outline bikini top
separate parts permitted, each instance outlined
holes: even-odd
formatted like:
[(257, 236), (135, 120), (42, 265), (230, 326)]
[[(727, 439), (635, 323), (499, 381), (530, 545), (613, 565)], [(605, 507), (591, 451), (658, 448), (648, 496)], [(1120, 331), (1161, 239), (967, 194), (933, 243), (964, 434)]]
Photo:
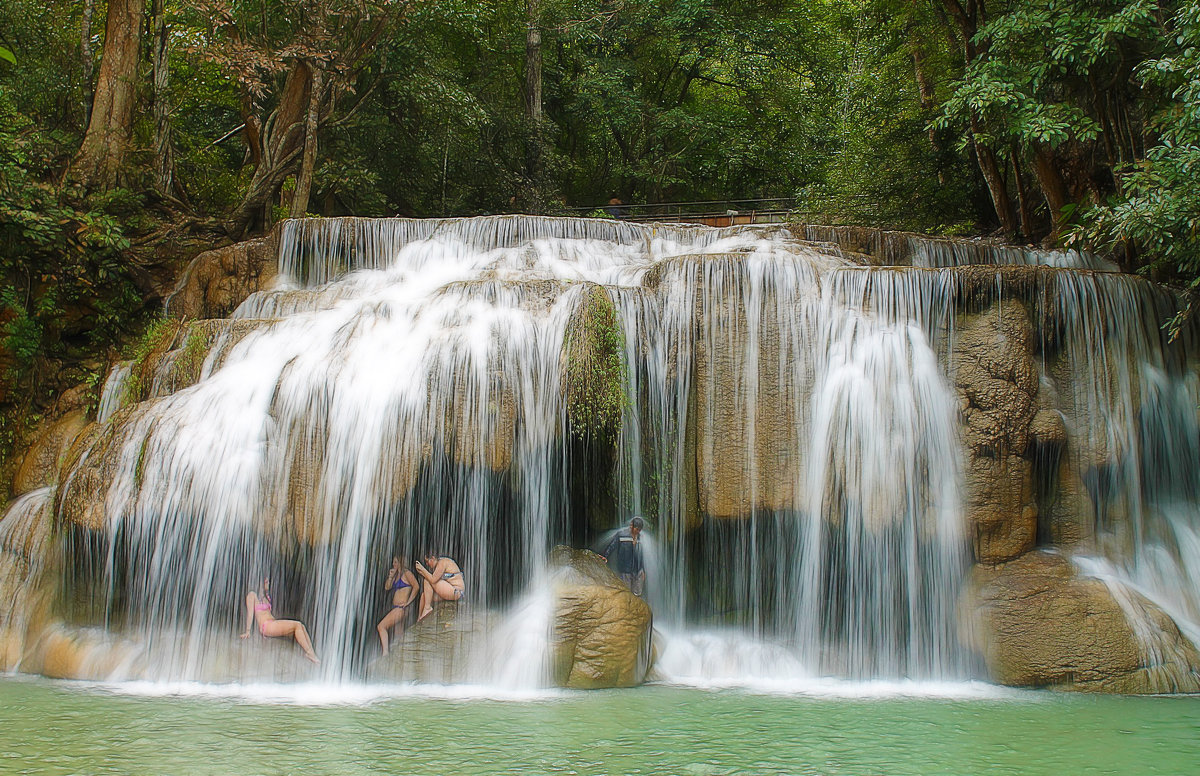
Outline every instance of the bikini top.
[(270, 611), (272, 608), (272, 604), (269, 595), (259, 598), (259, 600), (254, 607), (256, 611)]
[(391, 589), (397, 591), (402, 589), (411, 587), (411, 585), (404, 580), (403, 577), (398, 577), (393, 584)]

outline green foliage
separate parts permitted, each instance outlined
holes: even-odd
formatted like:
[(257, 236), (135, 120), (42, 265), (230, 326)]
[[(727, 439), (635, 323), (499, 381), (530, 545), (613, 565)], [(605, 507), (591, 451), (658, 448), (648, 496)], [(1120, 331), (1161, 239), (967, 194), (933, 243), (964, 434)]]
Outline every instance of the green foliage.
[(140, 303), (125, 253), (130, 247), (124, 224), (140, 206), (136, 196), (117, 190), (101, 197), (84, 197), (80, 192), (42, 181), (64, 149), (53, 134), (37, 130), (0, 91), (0, 279), (0, 347), (12, 354), (13, 368), (7, 376), (10, 385), (17, 384), (29, 374), (39, 356), (53, 356), (88, 349), (113, 338)]
[(200, 330), (193, 328), (189, 333), (180, 352), (174, 364), (174, 369), (177, 381), (181, 384), (189, 385), (193, 384), (199, 380), (203, 364), (207, 356), (209, 348), (208, 340)]
[[(1158, 37), (1158, 0), (1021, 0), (987, 24), (975, 39), (982, 55), (972, 63), (945, 104), (937, 127), (966, 126), (972, 114), (984, 122), (983, 143), (1005, 150), (1011, 142), (1057, 147), (1069, 141), (1090, 141), (1101, 133), (1100, 118), (1090, 103), (1097, 83), (1119, 84), (1136, 49)], [(971, 140), (964, 132), (962, 143)]]
[(159, 317), (150, 321), (141, 334), (128, 350), (127, 358), (132, 361), (129, 377), (126, 382), (123, 404), (132, 404), (145, 400), (150, 390), (156, 358), (169, 349), (180, 331), (181, 326), (179, 320), (163, 317)]
[[(913, 20), (872, 7), (851, 16), (852, 5), (845, 5), (843, 24), (853, 45), (843, 49), (841, 62), (832, 65), (847, 75), (840, 85), (839, 104), (831, 128), (829, 157), (817, 181), (800, 189), (797, 206), (800, 217), (810, 222), (849, 223), (925, 232), (946, 232), (946, 224), (972, 224), (978, 219), (973, 191), (978, 185), (969, 161), (956, 150), (955, 136), (949, 131), (928, 132), (926, 128), (933, 117), (932, 106), (923, 106), (914, 75), (912, 48), (922, 45)], [(944, 59), (928, 57), (924, 66), (937, 72), (950, 66)]]
[(1146, 60), (1136, 73), (1146, 88), (1166, 96), (1150, 123), (1161, 140), (1147, 151), (1145, 159), (1122, 169), (1123, 194), (1087, 212), (1085, 225), (1076, 235), (1076, 239), (1116, 248), (1127, 245), (1137, 247), (1142, 253), (1143, 269), (1182, 275), (1193, 290), (1200, 286), (1200, 190), (1196, 183), (1200, 178), (1200, 4), (1184, 3), (1173, 18), (1174, 45), (1169, 54)]

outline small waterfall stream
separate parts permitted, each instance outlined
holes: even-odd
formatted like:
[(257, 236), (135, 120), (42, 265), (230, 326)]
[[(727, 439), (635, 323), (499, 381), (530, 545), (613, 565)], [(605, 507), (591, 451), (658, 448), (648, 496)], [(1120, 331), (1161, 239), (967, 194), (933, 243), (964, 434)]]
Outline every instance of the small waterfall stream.
[[(848, 243), (811, 227), (798, 239), (784, 228), (649, 226), (606, 220), (491, 217), (467, 219), (319, 219), (287, 222), (281, 229), (278, 285), (245, 299), (214, 344), (194, 385), (125, 409), (117, 399), (129, 368), (114, 370), (103, 404), (104, 434), (58, 488), (62, 508), (90, 460), (109, 460), (102, 523), (70, 532), (69, 550), (92, 560), (68, 580), (78, 619), (97, 622), (143, 646), (145, 675), (157, 679), (291, 679), (302, 669), (251, 661), (236, 640), (245, 592), (270, 575), (278, 615), (300, 617), (313, 631), (326, 682), (363, 678), (377, 651), (373, 628), (385, 607), (381, 580), (392, 555), (452, 554), (466, 572), (477, 665), (461, 680), (509, 686), (537, 684), (545, 661), (546, 555), (557, 542), (586, 546), (638, 513), (650, 522), (653, 564), (647, 597), (665, 634), (667, 673), (736, 672), (872, 678), (966, 679), (979, 670), (959, 639), (958, 600), (972, 559), (973, 472), (985, 461), (1032, 460), (1044, 482), (1037, 538), (1108, 556), (1118, 572), (1190, 623), (1200, 622), (1197, 390), (1189, 336), (1169, 344), (1157, 328), (1169, 301), (1141, 281), (1054, 266), (1101, 267), (1093, 256), (992, 251), (986, 259), (906, 242), (909, 268), (867, 267), (808, 240)], [(1052, 444), (1020, 429), (963, 447), (964, 363), (978, 361), (971, 327), (1007, 322), (1013, 304), (1033, 320), (1036, 356), (1031, 375), (1000, 376), (1028, 387), (1024, 420), (1060, 417), (1066, 438)], [(620, 422), (609, 444), (587, 440), (569, 417), (570, 331), (598, 287), (620, 326)], [(1091, 496), (1069, 503), (1056, 495), (1070, 482)]]

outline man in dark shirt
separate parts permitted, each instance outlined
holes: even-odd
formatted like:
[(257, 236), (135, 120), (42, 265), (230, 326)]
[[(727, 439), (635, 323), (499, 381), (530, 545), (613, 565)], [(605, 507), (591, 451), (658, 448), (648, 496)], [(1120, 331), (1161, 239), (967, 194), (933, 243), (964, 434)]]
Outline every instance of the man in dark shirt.
[(636, 516), (631, 519), (629, 526), (619, 530), (602, 553), (618, 575), (629, 587), (634, 594), (640, 597), (644, 591), (645, 573), (641, 546), (639, 537), (644, 525), (643, 518)]

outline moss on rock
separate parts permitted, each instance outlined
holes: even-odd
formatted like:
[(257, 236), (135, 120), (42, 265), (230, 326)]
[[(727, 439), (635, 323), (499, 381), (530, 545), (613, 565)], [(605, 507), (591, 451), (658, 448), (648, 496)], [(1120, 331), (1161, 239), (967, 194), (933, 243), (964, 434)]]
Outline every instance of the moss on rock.
[(624, 363), (623, 359), (624, 337), (615, 307), (603, 287), (589, 283), (568, 324), (562, 354), (563, 373), (563, 393), (570, 432), (579, 438), (595, 440), (613, 440), (620, 429), (626, 400)]

